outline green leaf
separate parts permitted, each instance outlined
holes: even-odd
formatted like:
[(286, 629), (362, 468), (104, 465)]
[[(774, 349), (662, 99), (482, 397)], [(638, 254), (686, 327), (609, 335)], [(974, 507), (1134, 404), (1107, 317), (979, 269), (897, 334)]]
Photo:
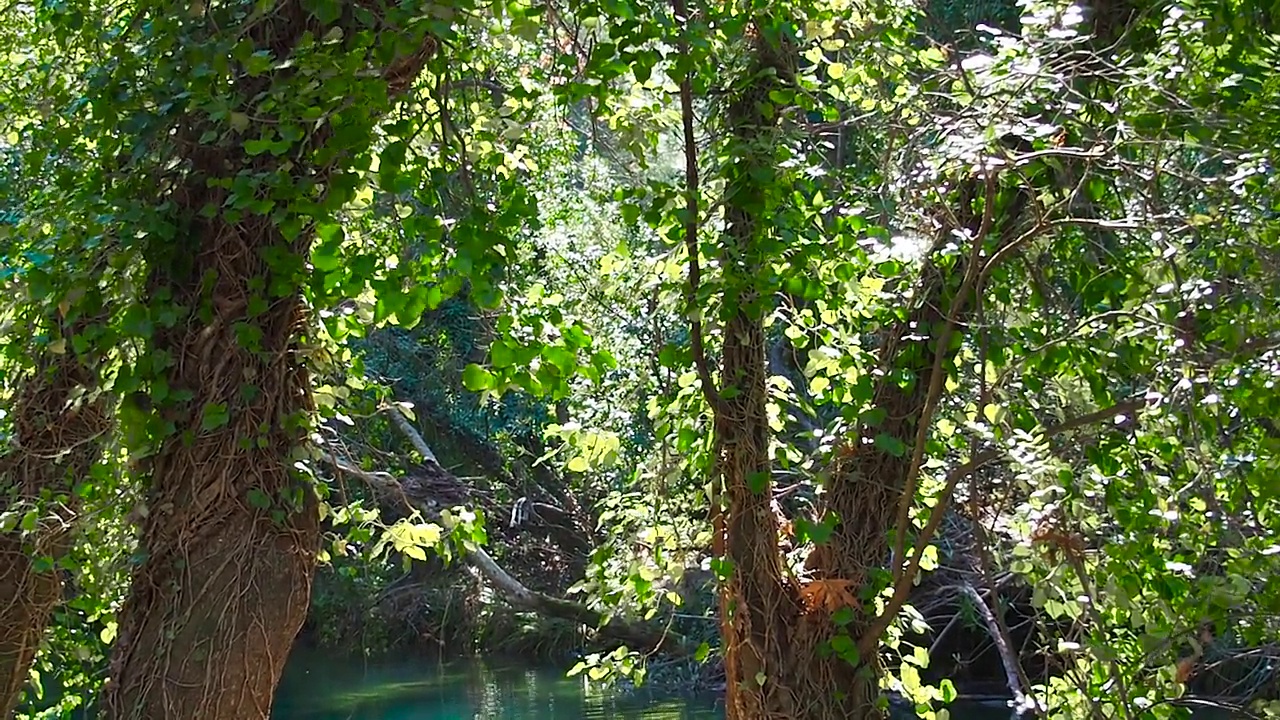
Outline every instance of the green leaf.
[(1004, 414), (1002, 409), (1000, 406), (992, 404), (986, 404), (983, 409), (983, 415), (990, 424), (997, 424)]
[(205, 405), (203, 409), (201, 426), (203, 431), (210, 431), (225, 426), (229, 421), (229, 413), (226, 404), (210, 403)]
[(502, 368), (509, 367), (515, 364), (515, 355), (510, 346), (505, 342), (501, 340), (496, 340), (490, 347), (490, 362), (496, 368)]
[(852, 608), (846, 606), (840, 608), (831, 615), (831, 622), (838, 627), (844, 627), (852, 623), (855, 618), (855, 614)]
[(479, 392), (488, 390), (494, 387), (494, 377), (490, 371), (474, 363), (466, 366), (464, 370), (462, 379), (464, 387), (473, 392)]
[(833, 533), (838, 520), (834, 513), (828, 512), (820, 522), (813, 522), (801, 516), (795, 519), (795, 528), (797, 539), (803, 541), (807, 540), (819, 545), (826, 543)]
[(272, 504), (269, 496), (261, 490), (257, 488), (251, 488), (247, 494), (248, 501), (251, 506), (260, 510), (265, 510), (270, 508)]
[(878, 433), (874, 440), (874, 445), (881, 450), (896, 457), (902, 457), (906, 454), (908, 447), (903, 441), (893, 436), (886, 433)]
[(925, 547), (922, 551), (922, 556), (918, 567), (925, 572), (936, 570), (939, 565), (937, 546), (932, 544)]

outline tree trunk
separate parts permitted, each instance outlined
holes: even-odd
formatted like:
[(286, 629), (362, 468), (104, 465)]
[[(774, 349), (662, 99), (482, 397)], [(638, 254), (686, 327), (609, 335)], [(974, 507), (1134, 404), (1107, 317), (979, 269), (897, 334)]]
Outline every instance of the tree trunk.
[[(102, 450), (102, 440), (112, 425), (107, 401), (96, 392), (96, 373), (71, 352), (70, 336), (88, 325), (82, 319), (66, 333), (67, 345), (63, 355), (46, 351), (34, 373), (23, 384), (14, 403), (14, 446), (0, 462), (0, 515), (15, 513), (15, 527), (0, 534), (0, 718), (7, 717), (14, 710), (54, 607), (61, 598), (61, 582), (56, 562), (71, 548), (77, 503), (73, 491), (74, 483), (87, 476)], [(32, 526), (19, 520), (30, 511), (37, 520)]]
[(773, 504), (767, 398), (768, 371), (763, 321), (773, 289), (759, 286), (776, 243), (759, 220), (768, 216), (772, 190), (754, 178), (752, 170), (775, 163), (771, 145), (776, 115), (765, 116), (760, 107), (775, 83), (790, 83), (794, 73), (793, 50), (768, 39), (771, 28), (753, 27), (754, 77), (762, 78), (727, 107), (726, 120), (732, 135), (734, 161), (726, 169), (726, 230), (721, 261), (725, 291), (720, 393), (710, 392), (715, 412), (716, 451), (714, 472), (722, 484), (727, 502), (721, 606), (726, 676), (726, 715), (729, 720), (857, 720), (877, 718), (878, 676), (876, 663), (850, 662), (848, 651), (859, 627), (848, 621), (833, 622), (833, 613), (852, 612), (853, 600), (841, 584), (801, 584), (785, 566), (779, 545), (781, 525)]
[[(963, 258), (945, 272), (926, 260), (912, 313), (887, 331), (879, 357), (886, 374), (873, 396), (883, 421), (849, 440), (837, 458), (822, 508), (838, 518), (831, 537), (808, 557), (806, 581), (796, 580), (784, 565), (778, 545), (780, 522), (772, 504), (766, 386), (767, 374), (762, 299), (776, 289), (759, 287), (773, 249), (757, 221), (769, 215), (769, 191), (753, 179), (751, 169), (772, 168), (769, 136), (774, 121), (758, 110), (772, 83), (789, 81), (792, 53), (758, 30), (753, 35), (755, 61), (760, 82), (728, 106), (726, 120), (738, 148), (750, 148), (726, 169), (726, 240), (721, 259), (729, 316), (726, 320), (721, 376), (726, 392), (712, 399), (716, 414), (717, 476), (723, 480), (728, 502), (725, 557), (731, 574), (722, 587), (728, 719), (874, 720), (884, 716), (878, 701), (882, 669), (877, 652), (884, 621), (862, 605), (870, 603), (874, 569), (892, 568), (890, 535), (900, 520), (903, 496), (914, 497), (914, 477), (922, 459), (920, 424), (927, 425), (953, 354), (952, 335), (976, 276)], [(971, 212), (977, 184), (965, 186), (958, 213), (980, 244), (991, 223), (978, 223)], [(896, 442), (871, 444), (871, 438), (883, 432)], [(904, 387), (894, 370), (904, 371), (915, 379)], [(908, 339), (909, 335), (927, 335), (927, 340)]]
[[(176, 429), (150, 461), (150, 485), (140, 550), (146, 559), (133, 572), (131, 592), (118, 620), (120, 630), (106, 700), (107, 716), (117, 718), (266, 718), (284, 661), (306, 614), (318, 536), (318, 512), (314, 489), (291, 469), (294, 449), (300, 446), (310, 405), (308, 375), (295, 351), (295, 336), (303, 320), (298, 295), (277, 299), (266, 313), (251, 320), (263, 331), (259, 352), (242, 346), (235, 325), (246, 321), (251, 279), (274, 275), (262, 259), (263, 249), (288, 245), (266, 219), (233, 227), (203, 218), (193, 223), (193, 258), (188, 272), (157, 266), (152, 276), (152, 294), (168, 291), (176, 304), (198, 309), (202, 302), (202, 277), (214, 274), (210, 321), (183, 323), (156, 333), (155, 347), (174, 358), (168, 386), (189, 389), (194, 395)], [(257, 394), (241, 391), (245, 378), (253, 378)], [(306, 243), (294, 243), (293, 253), (304, 254)]]
[[(371, 102), (372, 94), (405, 92), (435, 47), (421, 32), (400, 32), (389, 10), (374, 27), (381, 34), (367, 50), (366, 62), (381, 72), (358, 72), (349, 83), (350, 106), (316, 126), (278, 158), (274, 153), (249, 154), (237, 134), (200, 112), (179, 119), (173, 137), (187, 173), (167, 200), (175, 207), (175, 237), (155, 239), (147, 252), (152, 303), (169, 302), (181, 319), (154, 332), (150, 355), (172, 359), (162, 374), (172, 399), (160, 408), (160, 418), (170, 425), (143, 470), (150, 483), (140, 545), (143, 561), (133, 570), (131, 591), (119, 616), (119, 632), (104, 700), (104, 716), (117, 719), (192, 718), (259, 720), (266, 718), (289, 651), (307, 613), (319, 535), (318, 501), (312, 481), (295, 470), (312, 411), (309, 377), (299, 347), (305, 323), (300, 284), (313, 233), (307, 216), (300, 232), (286, 238), (275, 214), (226, 215), (237, 197), (216, 178), (287, 176), (300, 197), (319, 201), (360, 148), (347, 136), (337, 148), (336, 122), (365, 140), (386, 100)], [(276, 5), (269, 22), (229, 15), (208, 26), (217, 37), (240, 37), (282, 61), (307, 37), (354, 37), (370, 31), (349, 6), (332, 23), (322, 23), (294, 0)], [(237, 70), (232, 98), (239, 114), (255, 123), (242, 136), (272, 133), (278, 95), (296, 102), (333, 103), (284, 63), (263, 75)], [(375, 62), (387, 49), (407, 49), (385, 66)]]

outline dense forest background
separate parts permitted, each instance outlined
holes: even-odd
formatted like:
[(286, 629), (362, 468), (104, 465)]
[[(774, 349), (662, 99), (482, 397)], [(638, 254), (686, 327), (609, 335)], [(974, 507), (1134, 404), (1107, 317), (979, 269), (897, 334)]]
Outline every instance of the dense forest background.
[(85, 709), (108, 718), (264, 718), (295, 642), (356, 654), (508, 652), (549, 658), (594, 681), (717, 688), (730, 719), (880, 718), (890, 697), (929, 719), (962, 693), (1004, 693), (1029, 714), (1059, 718), (1171, 718), (1205, 703), (1280, 714), (1280, 144), (1280, 7), (1249, 1), (848, 0), (510, 0), (15, 0), (0, 7), (0, 388), (0, 716), (62, 718)]

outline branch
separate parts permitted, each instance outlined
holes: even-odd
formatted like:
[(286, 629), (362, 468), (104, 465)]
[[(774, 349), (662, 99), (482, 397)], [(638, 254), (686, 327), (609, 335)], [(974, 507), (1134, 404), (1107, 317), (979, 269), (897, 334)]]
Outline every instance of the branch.
[(1002, 262), (1014, 254), (1033, 239), (1051, 228), (1073, 226), (1083, 226), (1109, 230), (1130, 230), (1139, 229), (1143, 226), (1135, 220), (1111, 220), (1077, 217), (1067, 217), (1050, 220), (1040, 220), (1018, 237), (994, 253), (984, 265), (980, 277), (984, 282)]
[(440, 467), (438, 459), (421, 435), (409, 422), (400, 409), (392, 407), (387, 413), (397, 427), (406, 437), (414, 448), (422, 455), (425, 460)]
[(897, 509), (895, 539), (892, 556), (895, 560), (893, 574), (896, 579), (900, 576), (900, 560), (903, 556), (910, 507), (913, 502), (933, 416), (942, 394), (946, 373), (945, 364), (951, 340), (970, 293), (980, 284), (979, 262), (983, 246), (993, 224), (996, 187), (996, 175), (990, 172), (986, 178), (983, 214), (978, 231), (973, 238), (973, 245), (960, 288), (954, 296), (942, 328), (935, 340), (935, 354), (928, 387), (920, 414), (911, 457)]
[[(720, 412), (720, 396), (713, 382), (705, 351), (702, 332), (701, 309), (697, 305), (700, 278), (699, 249), (697, 240), (699, 221), (699, 176), (692, 104), (692, 70), (690, 66), (681, 81), (680, 96), (685, 159), (686, 198), (685, 241), (689, 267), (689, 278), (686, 290), (686, 310), (690, 325), (690, 343), (694, 361), (701, 383), (704, 395), (715, 411)], [(691, 63), (687, 36), (688, 15), (685, 0), (673, 0), (675, 21), (684, 24), (678, 43), (678, 51), (681, 58)]]
[[(931, 542), (952, 502), (957, 484), (971, 474), (998, 458), (1002, 452), (992, 449), (978, 453), (949, 473), (942, 493), (932, 510), (914, 545), (912, 556), (905, 569), (897, 578), (893, 594), (884, 609), (870, 625), (859, 640), (858, 648), (861, 656), (865, 657), (874, 650), (881, 636), (905, 603), (918, 573), (925, 547)], [(1109, 407), (1071, 419), (1044, 429), (1044, 435), (1046, 439), (1123, 414), (1132, 413), (1144, 405), (1143, 399), (1130, 398)]]
[[(506, 571), (482, 548), (469, 543), (461, 552), (463, 557), (506, 602), (518, 609), (573, 621), (596, 628), (602, 633), (633, 647), (650, 649), (675, 656), (686, 656), (694, 652), (685, 639), (674, 633), (661, 631), (616, 617), (609, 617), (585, 605), (529, 589)], [(440, 521), (439, 513), (423, 498), (410, 497), (402, 483), (389, 473), (364, 470), (346, 460), (326, 452), (323, 458), (337, 469), (361, 480), (380, 495), (396, 497), (403, 508), (415, 511), (431, 521)], [(398, 427), (412, 444), (439, 472), (453, 476), (439, 464), (421, 434), (394, 408), (390, 413)]]
[[(1002, 625), (984, 599), (972, 585), (966, 582), (961, 587), (975, 604), (985, 623), (989, 634), (996, 646), (1005, 672), (1007, 685), (1013, 697), (1014, 708), (1019, 712), (1036, 707), (1035, 701), (1026, 694), (1020, 679), (1020, 667), (1010, 645), (1010, 641)], [(995, 593), (991, 593), (993, 602), (998, 603), (1000, 598)]]

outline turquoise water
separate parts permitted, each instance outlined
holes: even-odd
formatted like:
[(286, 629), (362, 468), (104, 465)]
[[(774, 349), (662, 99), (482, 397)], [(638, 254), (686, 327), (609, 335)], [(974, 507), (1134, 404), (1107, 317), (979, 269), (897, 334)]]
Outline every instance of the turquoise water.
[[(566, 678), (564, 666), (535, 666), (497, 661), (450, 661), (412, 657), (374, 663), (299, 649), (290, 660), (276, 697), (272, 720), (604, 720), (722, 720), (723, 714), (716, 696), (678, 696), (649, 693), (621, 694), (587, 684), (584, 678)], [(950, 706), (952, 720), (1011, 720), (1013, 714), (998, 701), (982, 705)], [(1220, 720), (1231, 717), (1225, 714), (1196, 713), (1205, 720)]]
[[(442, 661), (430, 659), (410, 658), (374, 663), (300, 651), (291, 660), (276, 696), (273, 720), (601, 720), (722, 720), (723, 714), (717, 696), (679, 696), (644, 693), (621, 694), (587, 684), (584, 678), (566, 678), (564, 666), (539, 667), (496, 661)], [(998, 705), (951, 710), (954, 720), (1010, 720), (1011, 711)]]
[(431, 659), (408, 658), (390, 662), (366, 663), (360, 659), (348, 660), (308, 653), (291, 660), (276, 696), (272, 718), (278, 720), (593, 720), (612, 717), (621, 720), (720, 720), (723, 716), (714, 697), (657, 696), (650, 694), (624, 695), (590, 686), (581, 678), (566, 678), (564, 667), (538, 667), (494, 661), (465, 661), (443, 662)]

